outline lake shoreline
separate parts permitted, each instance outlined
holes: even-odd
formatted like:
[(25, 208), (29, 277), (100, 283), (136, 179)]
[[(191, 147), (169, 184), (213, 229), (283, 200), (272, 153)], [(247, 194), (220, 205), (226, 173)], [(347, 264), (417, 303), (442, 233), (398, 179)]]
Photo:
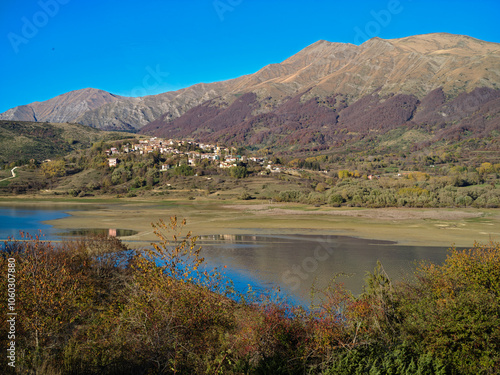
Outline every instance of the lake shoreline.
[(0, 206), (55, 207), (73, 206), (75, 210), (64, 211), (71, 215), (61, 219), (44, 222), (60, 229), (113, 228), (136, 230), (138, 234), (122, 239), (147, 244), (156, 239), (150, 224), (162, 219), (167, 220), (171, 215), (187, 219), (187, 227), (194, 235), (281, 234), (338, 235), (369, 239), (393, 241), (400, 245), (435, 246), (452, 246), (471, 247), (475, 241), (486, 242), (500, 238), (500, 209), (478, 209), (466, 208), (458, 209), (436, 208), (346, 208), (317, 207), (293, 203), (266, 203), (251, 201), (219, 201), (206, 199), (188, 200), (167, 200), (79, 199), (33, 199), (23, 197), (14, 199), (0, 198)]

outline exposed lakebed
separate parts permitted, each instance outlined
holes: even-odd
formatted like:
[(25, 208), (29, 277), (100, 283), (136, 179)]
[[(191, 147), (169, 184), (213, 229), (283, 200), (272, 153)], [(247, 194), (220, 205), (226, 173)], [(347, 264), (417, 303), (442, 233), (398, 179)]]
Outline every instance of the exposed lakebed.
[[(278, 287), (285, 293), (291, 295), (300, 302), (307, 303), (313, 285), (320, 289), (326, 287), (332, 278), (342, 273), (337, 279), (355, 294), (362, 293), (363, 280), (367, 271), (373, 271), (378, 259), (382, 262), (385, 270), (394, 281), (410, 276), (418, 261), (430, 261), (441, 264), (446, 257), (447, 252), (445, 247), (415, 246), (402, 246), (390, 241), (372, 240), (338, 235), (270, 234), (256, 230), (255, 235), (217, 235), (201, 236), (198, 241), (202, 248), (202, 254), (211, 266), (220, 266), (227, 265), (226, 275), (233, 279), (237, 289), (244, 292), (250, 284), (257, 293), (264, 292), (267, 288)], [(56, 229), (46, 222), (70, 215), (71, 210), (80, 210), (80, 206), (56, 207), (47, 206), (34, 208), (18, 207), (0, 207), (0, 238), (5, 239), (9, 236), (18, 238), (19, 229), (35, 235), (40, 228), (46, 239), (59, 240), (74, 236), (93, 234), (108, 234), (118, 236), (133, 236), (137, 231), (114, 228), (68, 229)]]

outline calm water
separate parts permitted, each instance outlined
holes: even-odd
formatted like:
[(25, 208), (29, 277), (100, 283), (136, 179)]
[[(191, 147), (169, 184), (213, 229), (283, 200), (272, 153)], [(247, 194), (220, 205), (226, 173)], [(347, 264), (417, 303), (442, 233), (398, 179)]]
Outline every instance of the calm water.
[(4, 240), (10, 238), (20, 239), (20, 231), (34, 235), (38, 234), (41, 229), (45, 239), (50, 240), (60, 240), (65, 238), (78, 236), (106, 234), (112, 236), (130, 236), (138, 233), (137, 231), (117, 228), (99, 228), (62, 230), (54, 228), (53, 226), (43, 222), (63, 218), (69, 216), (71, 211), (85, 209), (80, 206), (69, 205), (61, 209), (61, 205), (31, 208), (27, 205), (20, 207), (0, 207), (0, 240)]
[(20, 238), (20, 231), (27, 232), (34, 236), (41, 229), (46, 239), (54, 240), (59, 238), (55, 234), (61, 230), (55, 230), (51, 225), (42, 223), (45, 221), (58, 219), (69, 216), (69, 214), (59, 208), (51, 207), (50, 206), (43, 208), (30, 208), (26, 206), (21, 207), (0, 207), (0, 240), (4, 240), (9, 237)]
[(350, 276), (338, 276), (336, 281), (341, 282), (356, 295), (362, 292), (364, 280), (367, 271), (373, 272), (379, 259), (392, 280), (401, 280), (410, 276), (415, 268), (417, 262), (423, 260), (441, 263), (446, 259), (447, 248), (436, 247), (399, 246), (392, 242), (362, 239), (344, 236), (271, 235), (237, 236), (225, 235), (227, 236), (205, 236), (200, 238), (204, 256), (215, 264), (226, 264), (230, 270), (235, 270), (252, 278), (266, 281), (265, 286), (279, 286), (282, 292), (295, 296), (302, 302), (310, 301), (311, 286), (319, 289), (326, 287), (335, 275), (342, 273)]
[[(381, 261), (385, 270), (393, 280), (400, 280), (411, 274), (416, 262), (423, 260), (442, 263), (446, 257), (447, 249), (440, 247), (399, 246), (392, 242), (362, 239), (344, 236), (273, 235), (258, 234), (254, 235), (234, 235), (202, 236), (198, 242), (202, 247), (202, 254), (211, 266), (227, 265), (226, 275), (234, 281), (237, 290), (241, 292), (246, 290), (249, 284), (257, 294), (278, 286), (286, 294), (293, 296), (296, 301), (303, 303), (310, 301), (310, 292), (313, 285), (318, 288), (324, 288), (336, 274), (345, 273), (351, 276), (338, 276), (337, 281), (343, 282), (346, 287), (356, 294), (362, 293), (363, 280), (367, 271), (373, 271), (377, 261)], [(43, 231), (46, 239), (57, 240), (69, 236), (88, 234), (88, 230), (84, 232), (56, 229), (42, 222), (69, 216), (68, 212), (77, 208), (71, 207), (63, 209), (59, 207), (34, 208), (0, 207), (0, 239), (5, 239), (9, 236), (19, 238), (19, 230), (36, 234), (39, 228)], [(118, 229), (97, 228), (90, 231), (119, 235), (130, 235), (134, 232), (125, 233)]]

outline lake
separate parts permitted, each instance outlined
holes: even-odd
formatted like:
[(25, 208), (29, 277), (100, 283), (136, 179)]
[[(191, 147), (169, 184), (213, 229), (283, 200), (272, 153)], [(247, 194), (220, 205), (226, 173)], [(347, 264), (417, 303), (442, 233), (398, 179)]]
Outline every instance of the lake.
[(60, 238), (55, 234), (59, 231), (43, 221), (59, 219), (70, 215), (59, 208), (49, 206), (42, 208), (30, 208), (26, 206), (22, 207), (0, 207), (0, 240), (4, 240), (10, 237), (20, 238), (20, 231), (27, 232), (34, 236), (41, 229), (46, 239), (54, 240)]
[(264, 280), (267, 287), (279, 286), (282, 292), (293, 296), (302, 303), (310, 301), (311, 286), (315, 285), (318, 289), (326, 287), (335, 275), (340, 275), (335, 279), (356, 295), (363, 291), (364, 278), (367, 271), (373, 271), (379, 259), (392, 280), (401, 280), (412, 275), (418, 261), (430, 261), (440, 264), (446, 259), (447, 249), (440, 247), (400, 246), (390, 241), (381, 241), (334, 235), (329, 236), (307, 235), (257, 235), (241, 235), (201, 236), (199, 243), (203, 246), (202, 255), (215, 264), (226, 264), (229, 269), (257, 280)]
[(61, 205), (53, 206), (49, 205), (41, 207), (39, 206), (30, 208), (27, 206), (20, 207), (14, 206), (4, 207), (0, 206), (0, 240), (4, 240), (10, 237), (20, 238), (20, 231), (34, 235), (38, 234), (41, 229), (45, 240), (52, 240), (56, 241), (72, 237), (88, 235), (99, 235), (106, 234), (112, 236), (129, 236), (137, 234), (137, 231), (117, 228), (65, 229), (67, 230), (56, 229), (46, 222), (70, 216), (71, 211), (86, 209), (80, 205), (69, 205), (61, 209)]
[[(338, 235), (287, 235), (258, 233), (258, 229), (254, 235), (224, 235), (200, 236), (198, 243), (202, 248), (202, 254), (211, 266), (227, 265), (226, 275), (233, 280), (238, 291), (245, 291), (250, 284), (257, 293), (264, 293), (267, 289), (279, 286), (282, 292), (293, 297), (299, 303), (307, 304), (312, 286), (320, 288), (325, 287), (334, 276), (341, 273), (347, 274), (336, 278), (355, 294), (361, 293), (363, 289), (363, 280), (367, 271), (373, 271), (379, 259), (382, 263), (385, 270), (393, 280), (399, 280), (411, 274), (417, 261), (425, 260), (440, 264), (446, 259), (447, 249), (442, 247), (408, 246), (401, 246), (389, 241), (372, 240)], [(68, 206), (63, 209), (49, 206), (32, 208), (0, 207), (0, 239), (5, 239), (9, 236), (19, 238), (19, 229), (35, 235), (40, 228), (45, 235), (45, 239), (58, 240), (72, 236), (98, 232), (121, 236), (134, 234), (134, 231), (124, 232), (116, 228), (98, 228), (81, 231), (56, 229), (45, 222), (67, 216), (72, 210), (81, 209), (81, 206)]]

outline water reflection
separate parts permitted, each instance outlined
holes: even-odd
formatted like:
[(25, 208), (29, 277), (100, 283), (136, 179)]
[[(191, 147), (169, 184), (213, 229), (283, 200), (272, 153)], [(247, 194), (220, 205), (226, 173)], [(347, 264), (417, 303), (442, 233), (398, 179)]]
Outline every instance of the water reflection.
[(67, 237), (87, 236), (92, 235), (107, 235), (111, 237), (122, 237), (131, 236), (139, 233), (138, 231), (126, 229), (117, 229), (107, 228), (109, 229), (101, 228), (92, 228), (88, 229), (82, 229), (70, 230), (63, 232), (57, 233), (58, 236)]
[(45, 222), (70, 216), (69, 212), (77, 210), (96, 209), (100, 208), (96, 206), (68, 205), (53, 205), (49, 204), (41, 205), (31, 205), (27, 203), (22, 205), (10, 206), (0, 206), (0, 240), (5, 240), (8, 238), (20, 238), (20, 231), (33, 235), (37, 235), (41, 231), (45, 240), (59, 240), (62, 238), (92, 235), (108, 235), (114, 237), (122, 237), (131, 236), (139, 233), (134, 230), (114, 228), (96, 228), (65, 230), (57, 229)]
[[(279, 285), (283, 291), (297, 297), (302, 302), (307, 304), (312, 286), (323, 288), (338, 273), (350, 273), (351, 277), (342, 276), (337, 279), (355, 294), (361, 293), (366, 272), (371, 272), (375, 268), (377, 260), (381, 261), (386, 271), (393, 280), (400, 280), (410, 275), (415, 268), (415, 262), (425, 260), (440, 264), (446, 259), (447, 249), (442, 247), (400, 246), (390, 241), (369, 240), (343, 236), (293, 235), (267, 235), (258, 233), (253, 235), (223, 235), (201, 236), (198, 243), (203, 246), (202, 254), (212, 266), (228, 265), (227, 275), (233, 279), (238, 290), (245, 291), (249, 283), (259, 292)], [(12, 236), (18, 237), (20, 229), (35, 234), (42, 228), (46, 240), (60, 240), (62, 236), (83, 236), (91, 234), (104, 234), (121, 237), (135, 235), (137, 231), (114, 228), (103, 228), (68, 230), (56, 229), (42, 222), (68, 216), (65, 212), (76, 207), (57, 207), (33, 208), (25, 207), (0, 207), (0, 240)]]
[(425, 260), (440, 264), (446, 259), (447, 248), (437, 247), (401, 246), (389, 241), (369, 240), (344, 236), (272, 235), (221, 235), (219, 236), (202, 236), (199, 241), (203, 248), (203, 255), (212, 264), (225, 264), (230, 269), (254, 279), (264, 281), (267, 286), (278, 286), (284, 291), (299, 298), (303, 302), (308, 302), (312, 285), (320, 289), (326, 287), (331, 279), (342, 272), (351, 276), (340, 276), (336, 279), (357, 295), (363, 291), (364, 277), (376, 267), (377, 259), (381, 261), (386, 271), (393, 280), (400, 280), (410, 277), (416, 266), (416, 262)]
[(70, 215), (59, 209), (56, 209), (50, 206), (41, 208), (40, 207), (32, 208), (28, 206), (24, 206), (20, 207), (0, 207), (0, 240), (4, 240), (9, 237), (20, 238), (20, 231), (34, 235), (38, 234), (41, 229), (46, 239), (54, 239), (54, 228), (50, 225), (44, 223), (43, 221), (59, 219)]

